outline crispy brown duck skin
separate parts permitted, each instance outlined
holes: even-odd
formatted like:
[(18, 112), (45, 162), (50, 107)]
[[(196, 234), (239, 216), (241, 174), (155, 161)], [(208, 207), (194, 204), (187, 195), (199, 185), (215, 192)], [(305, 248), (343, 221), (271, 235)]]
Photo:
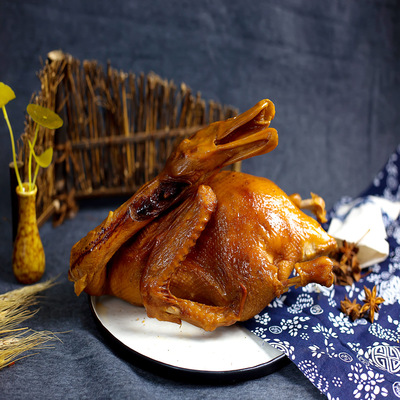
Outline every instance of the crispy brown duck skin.
[(110, 212), (108, 216), (102, 223), (74, 245), (71, 251), (69, 278), (75, 285), (75, 291), (78, 295), (84, 290), (89, 293), (99, 293), (105, 282), (106, 274), (105, 266), (118, 249), (131, 237), (159, 215), (185, 196), (192, 186), (199, 185), (209, 177), (225, 166), (250, 157), (266, 153), (274, 149), (279, 141), (276, 130), (268, 127), (276, 111), (273, 104), (270, 100), (262, 100), (249, 110), (234, 118), (214, 123), (194, 134), (191, 138), (183, 140), (169, 158), (163, 171), (155, 178), (146, 184), (125, 203), (114, 212)]
[(143, 187), (129, 200), (73, 247), (71, 255), (70, 279), (74, 281), (77, 295), (83, 290), (92, 295), (110, 294), (146, 308), (147, 314), (160, 320), (179, 323), (183, 320), (207, 330), (211, 330), (250, 318), (263, 309), (272, 299), (286, 291), (291, 286), (303, 286), (314, 281), (328, 287), (333, 283), (332, 262), (327, 256), (337, 244), (315, 220), (303, 213), (299, 208), (305, 208), (314, 212), (322, 222), (325, 217), (324, 203), (320, 197), (313, 194), (311, 199), (302, 200), (298, 194), (288, 196), (270, 180), (240, 173), (219, 172), (222, 167), (236, 161), (270, 151), (276, 147), (278, 140), (276, 131), (268, 126), (274, 114), (273, 104), (265, 99), (248, 111), (233, 119), (213, 124), (197, 133), (191, 138), (183, 141), (169, 159), (163, 172)]
[[(315, 220), (302, 212), (281, 189), (267, 179), (240, 173), (224, 171), (210, 178), (207, 185), (202, 185), (176, 208), (151, 223), (123, 246), (110, 261), (108, 268), (107, 284), (103, 293), (114, 295), (133, 304), (144, 305), (149, 316), (162, 320), (179, 323), (183, 320), (207, 330), (249, 319), (266, 307), (275, 297), (281, 295), (291, 286), (304, 286), (312, 281), (329, 287), (333, 283), (332, 262), (326, 255), (336, 246), (335, 240), (329, 236)], [(296, 276), (290, 277), (295, 268)]]

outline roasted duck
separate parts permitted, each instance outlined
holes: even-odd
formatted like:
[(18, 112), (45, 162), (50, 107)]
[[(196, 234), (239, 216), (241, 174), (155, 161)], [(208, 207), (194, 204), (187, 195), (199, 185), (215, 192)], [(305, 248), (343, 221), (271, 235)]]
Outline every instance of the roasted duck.
[(114, 295), (133, 304), (144, 306), (149, 317), (179, 323), (183, 320), (207, 330), (211, 330), (251, 318), (292, 286), (304, 286), (312, 281), (329, 287), (333, 283), (332, 262), (327, 256), (336, 246), (336, 241), (325, 232), (319, 223), (300, 209), (305, 208), (313, 211), (321, 222), (325, 217), (324, 201), (313, 193), (311, 199), (302, 200), (298, 194), (288, 196), (270, 180), (238, 172), (220, 171), (223, 167), (240, 160), (269, 152), (278, 145), (277, 131), (269, 126), (275, 112), (273, 103), (265, 99), (239, 116), (209, 125), (181, 143), (169, 158), (163, 171), (105, 219), (100, 225), (74, 245), (71, 252), (69, 278), (74, 282), (77, 295), (84, 291), (92, 295)]

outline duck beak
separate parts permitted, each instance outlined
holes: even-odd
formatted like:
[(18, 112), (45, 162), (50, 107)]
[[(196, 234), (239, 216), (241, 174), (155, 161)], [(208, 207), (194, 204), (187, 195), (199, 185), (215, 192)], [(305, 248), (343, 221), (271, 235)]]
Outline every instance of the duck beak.
[(250, 109), (234, 118), (221, 122), (214, 143), (218, 151), (229, 155), (229, 164), (272, 151), (278, 144), (278, 136), (277, 131), (269, 126), (275, 115), (275, 109), (274, 105), (270, 100), (266, 99), (259, 102)]
[(235, 138), (235, 136), (243, 136), (249, 131), (267, 129), (275, 115), (275, 108), (273, 103), (267, 99), (258, 102), (255, 106), (235, 117), (219, 122), (220, 128), (217, 134), (216, 141), (227, 142)]

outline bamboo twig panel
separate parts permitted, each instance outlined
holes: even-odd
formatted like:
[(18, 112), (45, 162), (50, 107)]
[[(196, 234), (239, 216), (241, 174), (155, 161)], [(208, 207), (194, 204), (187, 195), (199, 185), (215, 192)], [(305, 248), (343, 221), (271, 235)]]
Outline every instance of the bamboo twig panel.
[[(65, 217), (73, 215), (77, 210), (76, 199), (89, 197), (132, 194), (142, 185), (160, 172), (173, 148), (178, 142), (209, 123), (235, 116), (238, 112), (235, 108), (221, 105), (213, 101), (205, 102), (199, 93), (193, 94), (190, 88), (183, 83), (178, 86), (152, 72), (146, 75), (142, 73), (137, 75), (116, 70), (108, 63), (105, 68), (96, 61), (80, 61), (60, 51), (51, 52), (38, 75), (41, 83), (41, 92), (33, 97), (32, 102), (48, 107), (59, 114), (65, 124), (55, 132), (44, 129), (39, 131), (37, 153), (52, 145), (55, 151), (54, 161), (50, 167), (41, 171), (37, 181), (38, 187), (37, 215), (45, 220), (55, 211), (57, 223), (61, 223)], [(21, 157), (28, 156), (28, 140), (32, 138), (35, 127), (33, 121), (27, 119), (25, 132), (22, 136)]]

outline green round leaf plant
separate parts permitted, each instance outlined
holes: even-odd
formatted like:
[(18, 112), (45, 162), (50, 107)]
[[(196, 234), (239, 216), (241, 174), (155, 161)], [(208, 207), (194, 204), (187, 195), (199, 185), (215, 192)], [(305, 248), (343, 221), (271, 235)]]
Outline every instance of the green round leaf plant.
[[(27, 112), (36, 124), (33, 142), (28, 141), (30, 150), (28, 168), (28, 178), (29, 190), (33, 190), (39, 170), (39, 167), (46, 168), (49, 166), (52, 160), (53, 152), (53, 148), (51, 147), (47, 149), (40, 155), (36, 155), (34, 148), (40, 126), (50, 129), (58, 129), (63, 125), (63, 121), (56, 113), (45, 107), (35, 104), (29, 104), (27, 107)], [(1, 107), (10, 133), (12, 147), (14, 167), (20, 190), (23, 191), (23, 187), (17, 166), (15, 146), (13, 134), (12, 130), (5, 107), (7, 103), (15, 98), (15, 93), (10, 87), (2, 82), (0, 82), (0, 109)], [(36, 160), (36, 165), (33, 182), (31, 173), (32, 165), (32, 157)]]

